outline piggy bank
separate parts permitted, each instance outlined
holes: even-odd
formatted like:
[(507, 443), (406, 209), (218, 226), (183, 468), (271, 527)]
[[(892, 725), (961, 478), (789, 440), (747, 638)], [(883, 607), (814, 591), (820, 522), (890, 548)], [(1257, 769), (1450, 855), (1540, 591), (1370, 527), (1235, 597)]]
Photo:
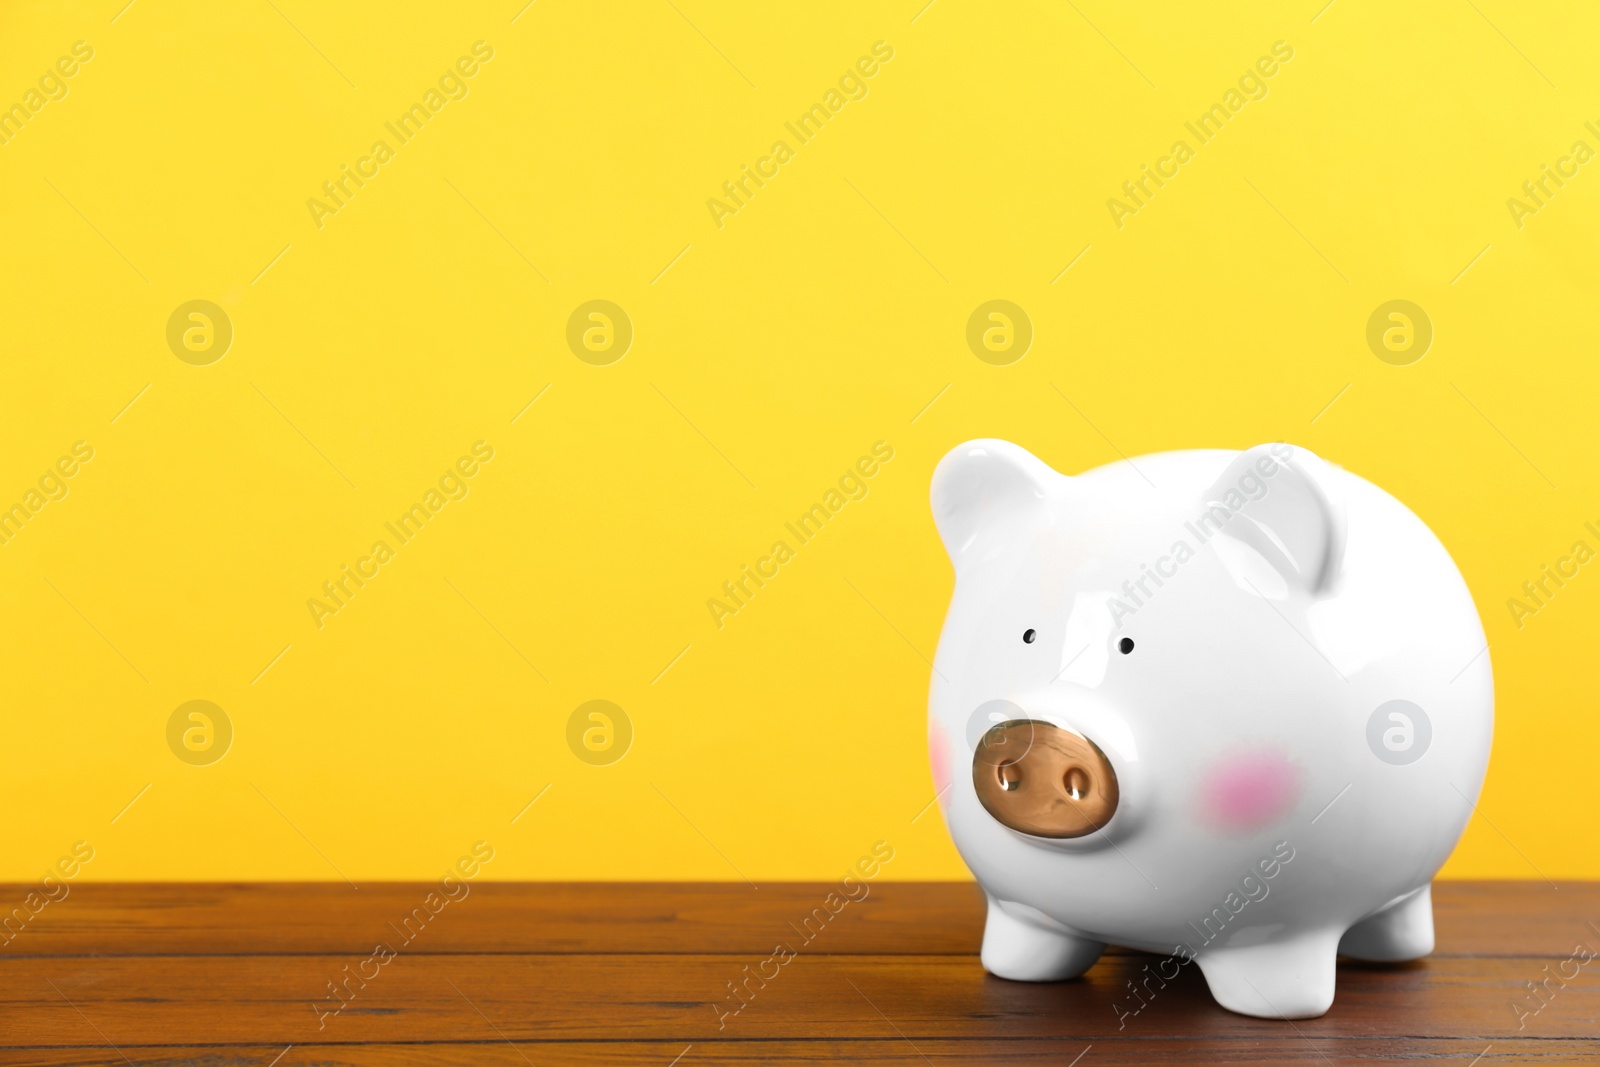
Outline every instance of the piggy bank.
[(1109, 943), (1173, 957), (1143, 974), (1118, 1014), (1150, 1001), (1163, 977), (1196, 962), (1218, 1004), (1237, 1013), (1270, 1018), (1317, 1017), (1333, 1003), (1337, 955), (1382, 962), (1415, 959), (1433, 950), (1430, 884), (1470, 817), (1485, 773), (1492, 734), (1492, 678), (1484, 633), (1468, 589), (1444, 546), (1418, 517), (1382, 489), (1297, 447), (1273, 443), (1243, 451), (1193, 450), (1144, 455), (1066, 477), (1010, 442), (980, 439), (957, 447), (938, 464), (931, 487), (933, 515), (957, 576), (930, 683), (930, 747), (935, 786), (952, 839), (988, 898), (981, 962), (992, 975), (1025, 982), (1069, 979), (1089, 969)]

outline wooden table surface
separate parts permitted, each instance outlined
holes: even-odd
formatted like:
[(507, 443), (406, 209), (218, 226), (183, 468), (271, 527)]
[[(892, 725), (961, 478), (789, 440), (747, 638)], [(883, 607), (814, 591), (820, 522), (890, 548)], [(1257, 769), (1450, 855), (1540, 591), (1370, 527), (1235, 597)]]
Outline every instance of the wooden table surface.
[[(842, 1061), (877, 1064), (1075, 1064), (1436, 1062), (1468, 1065), (1600, 1062), (1600, 961), (1583, 962), (1600, 948), (1600, 884), (1457, 883), (1435, 886), (1438, 950), (1428, 961), (1395, 967), (1340, 963), (1336, 1004), (1324, 1018), (1288, 1023), (1244, 1018), (1215, 1007), (1193, 966), (1138, 1004), (1125, 985), (1158, 958), (1113, 951), (1080, 980), (1036, 986), (985, 976), (976, 957), (983, 917), (982, 899), (972, 884), (879, 883), (824, 924), (801, 928), (837, 884), (471, 884), (469, 895), (450, 902), (423, 884), (78, 885), (0, 940), (0, 1064), (272, 1065), (734, 1065)], [(36, 887), (2, 886), (3, 900), (20, 902)], [(757, 971), (773, 977), (748, 980), (746, 1002), (729, 991)], [(793, 959), (769, 962), (779, 941), (795, 949)]]

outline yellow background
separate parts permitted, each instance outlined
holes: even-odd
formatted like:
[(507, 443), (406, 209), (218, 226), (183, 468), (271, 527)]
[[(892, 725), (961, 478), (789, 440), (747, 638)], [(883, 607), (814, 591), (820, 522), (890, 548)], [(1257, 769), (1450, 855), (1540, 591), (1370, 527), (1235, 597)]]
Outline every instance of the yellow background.
[[(96, 455), (0, 554), (3, 879), (33, 879), (81, 838), (97, 848), (83, 879), (433, 877), (480, 838), (496, 845), (491, 878), (833, 878), (881, 838), (898, 850), (884, 878), (963, 876), (931, 800), (924, 733), (927, 674), (953, 578), (927, 512), (928, 475), (946, 449), (975, 435), (1012, 438), (1067, 473), (1146, 451), (1292, 440), (1381, 484), (1419, 512), (1452, 551), (1480, 604), (1497, 678), (1497, 735), (1482, 805), (1446, 872), (1457, 877), (1600, 877), (1593, 830), (1599, 576), (1586, 569), (1519, 631), (1505, 602), (1600, 519), (1593, 396), (1600, 163), (1591, 163), (1519, 230), (1505, 203), (1600, 121), (1600, 17), (1590, 5), (1340, 0), (1215, 10), (1102, 3), (719, 5), (700, 0), (377, 5), (109, 2), (6, 5), (0, 17), (0, 101), (16, 100), (78, 39), (96, 54), (1, 153), (0, 504), (17, 500), (78, 439)], [(879, 439), (896, 449), (870, 488), (719, 631), (705, 604)], [(319, 631), (305, 604), (479, 439), (497, 454), (428, 528)], [(344, 209), (317, 228), (305, 204), (480, 39), (495, 57)], [(1280, 39), (1295, 58), (1120, 231), (1105, 204)], [(980, 363), (964, 342), (968, 314), (994, 297), (1026, 308), (1037, 334), (1027, 357), (1006, 368)], [(1425, 307), (1437, 334), (1427, 358), (1404, 368), (1379, 362), (1363, 337), (1373, 308), (1399, 297)], [(210, 767), (186, 766), (166, 747), (167, 716), (193, 698), (220, 704), (236, 729), (231, 752)], [(567, 316), (594, 297), (625, 307), (637, 336), (620, 363), (591, 367), (566, 347)], [(589, 767), (566, 748), (568, 714), (597, 697), (627, 709), (636, 738), (620, 763)], [(166, 347), (167, 316), (195, 298), (226, 308), (236, 339), (220, 363), (191, 367)], [(809, 145), (783, 130), (880, 39), (895, 55)], [(797, 155), (720, 230), (705, 202), (782, 137)]]

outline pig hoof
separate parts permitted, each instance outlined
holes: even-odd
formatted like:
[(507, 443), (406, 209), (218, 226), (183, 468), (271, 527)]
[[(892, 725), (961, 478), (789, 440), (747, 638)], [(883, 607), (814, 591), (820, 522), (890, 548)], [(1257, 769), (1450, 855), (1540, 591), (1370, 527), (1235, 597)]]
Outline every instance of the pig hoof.
[[(1094, 964), (1105, 948), (1105, 944), (1019, 916), (1007, 908), (1024, 911), (1021, 905), (1005, 905), (990, 896), (980, 961), (988, 972), (1002, 978), (1018, 981), (1054, 981), (1078, 977)], [(1039, 920), (1047, 921), (1041, 914)]]
[(1392, 962), (1418, 959), (1431, 953), (1434, 945), (1434, 933), (1431, 900), (1431, 885), (1426, 885), (1394, 904), (1352, 926), (1344, 935), (1339, 944), (1339, 954), (1362, 960)]
[(1320, 932), (1291, 939), (1237, 948), (1222, 948), (1200, 954), (1197, 960), (1215, 1000), (1224, 1008), (1240, 1014), (1265, 1018), (1291, 1019), (1319, 1017), (1330, 1008), (1334, 998), (1338, 933)]

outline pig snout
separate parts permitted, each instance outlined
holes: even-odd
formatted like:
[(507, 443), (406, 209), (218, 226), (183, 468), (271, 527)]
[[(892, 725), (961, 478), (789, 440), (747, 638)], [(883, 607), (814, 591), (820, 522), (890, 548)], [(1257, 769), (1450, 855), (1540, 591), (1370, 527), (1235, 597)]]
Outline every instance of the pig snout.
[(1117, 779), (1109, 760), (1095, 743), (1076, 733), (1039, 720), (1009, 720), (989, 728), (977, 743), (973, 765), (973, 778), (979, 800), (990, 815), (1005, 826), (1032, 836), (1061, 839), (1085, 836), (1108, 824), (1120, 800)]

